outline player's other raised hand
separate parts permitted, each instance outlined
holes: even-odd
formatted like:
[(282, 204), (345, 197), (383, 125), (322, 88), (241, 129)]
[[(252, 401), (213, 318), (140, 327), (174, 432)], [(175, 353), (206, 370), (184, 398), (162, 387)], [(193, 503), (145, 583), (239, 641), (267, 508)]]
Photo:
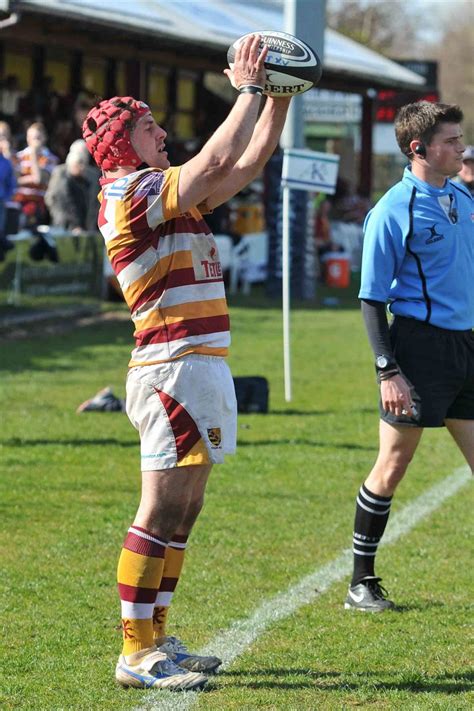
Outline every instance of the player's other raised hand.
[(260, 51), (261, 38), (259, 34), (246, 36), (236, 50), (233, 69), (225, 69), (224, 72), (229, 79), (234, 88), (239, 89), (244, 86), (253, 85), (263, 88), (265, 84), (266, 73), (264, 63), (268, 50), (266, 44)]

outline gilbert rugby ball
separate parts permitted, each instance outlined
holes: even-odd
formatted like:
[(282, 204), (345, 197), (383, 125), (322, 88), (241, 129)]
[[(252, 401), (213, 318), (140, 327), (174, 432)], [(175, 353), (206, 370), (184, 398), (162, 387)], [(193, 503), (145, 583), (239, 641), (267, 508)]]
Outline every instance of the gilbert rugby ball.
[[(266, 69), (266, 78), (264, 93), (270, 96), (289, 96), (303, 93), (317, 84), (321, 78), (322, 68), (320, 60), (316, 53), (304, 42), (292, 35), (284, 32), (261, 31), (248, 34), (257, 34), (262, 37), (261, 46), (267, 45), (269, 49), (264, 65)], [(248, 33), (235, 41), (230, 47), (227, 54), (227, 58), (230, 68), (233, 69), (236, 49)]]

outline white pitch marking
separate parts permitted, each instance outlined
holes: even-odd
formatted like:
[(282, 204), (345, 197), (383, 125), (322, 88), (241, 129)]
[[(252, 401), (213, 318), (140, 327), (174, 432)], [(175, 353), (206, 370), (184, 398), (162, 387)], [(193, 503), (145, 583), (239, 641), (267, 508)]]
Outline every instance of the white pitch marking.
[[(231, 626), (197, 653), (203, 655), (216, 655), (222, 659), (222, 670), (228, 668), (237, 657), (244, 653), (269, 626), (289, 616), (302, 606), (311, 602), (350, 573), (352, 566), (352, 550), (346, 549), (336, 558), (302, 579), (293, 586), (262, 603), (255, 611), (251, 617), (234, 622)], [(428, 516), (470, 480), (468, 467), (461, 467), (403, 508), (389, 520), (381, 545), (391, 544), (408, 532), (423, 519)], [(199, 692), (167, 692), (163, 690), (154, 692), (149, 690), (147, 700), (133, 711), (188, 711), (198, 700)]]

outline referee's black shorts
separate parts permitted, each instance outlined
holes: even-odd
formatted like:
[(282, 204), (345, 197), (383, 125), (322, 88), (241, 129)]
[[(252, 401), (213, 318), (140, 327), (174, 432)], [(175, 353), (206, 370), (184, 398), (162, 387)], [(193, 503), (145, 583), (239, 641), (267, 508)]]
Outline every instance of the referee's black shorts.
[(385, 412), (379, 404), (381, 419), (390, 424), (423, 427), (442, 427), (446, 418), (474, 420), (474, 330), (460, 331), (443, 329), (417, 320), (396, 316), (390, 327), (390, 333), (393, 350), (396, 360), (403, 374), (413, 386), (413, 399), (417, 412), (417, 417), (397, 416)]

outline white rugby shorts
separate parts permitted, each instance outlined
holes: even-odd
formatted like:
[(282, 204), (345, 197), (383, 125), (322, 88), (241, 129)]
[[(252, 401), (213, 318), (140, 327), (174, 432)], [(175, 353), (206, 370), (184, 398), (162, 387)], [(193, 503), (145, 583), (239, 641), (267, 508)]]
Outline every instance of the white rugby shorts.
[(237, 408), (234, 384), (230, 370), (225, 360), (220, 357), (193, 354), (163, 364), (134, 367), (128, 371), (126, 386), (126, 412), (133, 425), (139, 432), (141, 445), (141, 471), (159, 470), (191, 465), (223, 463), (225, 454), (234, 454), (236, 447)]

